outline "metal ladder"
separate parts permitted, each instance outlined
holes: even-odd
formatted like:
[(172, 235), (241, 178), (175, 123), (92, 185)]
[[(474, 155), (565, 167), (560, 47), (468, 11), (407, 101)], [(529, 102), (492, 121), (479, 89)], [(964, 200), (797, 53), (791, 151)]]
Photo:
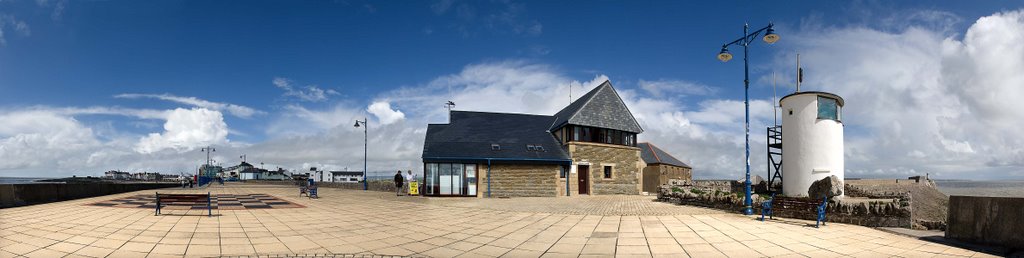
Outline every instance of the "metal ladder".
[(781, 191), (781, 186), (777, 189), (772, 188), (777, 180), (781, 183), (782, 175), (782, 150), (783, 146), (782, 141), (782, 128), (778, 125), (767, 127), (767, 148), (768, 182), (767, 187), (770, 192), (777, 192)]

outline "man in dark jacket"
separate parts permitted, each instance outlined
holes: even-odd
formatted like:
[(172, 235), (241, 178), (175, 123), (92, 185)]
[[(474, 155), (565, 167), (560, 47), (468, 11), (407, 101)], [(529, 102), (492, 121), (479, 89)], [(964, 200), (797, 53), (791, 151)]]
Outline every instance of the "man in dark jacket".
[(400, 196), (403, 186), (404, 182), (404, 178), (402, 174), (401, 173), (401, 169), (400, 171), (399, 169), (394, 178), (394, 180), (396, 188), (396, 196)]

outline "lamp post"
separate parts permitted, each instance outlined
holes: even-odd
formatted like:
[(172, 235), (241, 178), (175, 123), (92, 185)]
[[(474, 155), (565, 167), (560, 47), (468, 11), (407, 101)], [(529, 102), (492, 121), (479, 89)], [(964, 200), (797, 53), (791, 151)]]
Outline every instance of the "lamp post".
[(361, 123), (364, 130), (364, 168), (363, 172), (364, 176), (363, 181), (364, 187), (364, 191), (368, 190), (367, 177), (367, 126), (368, 128), (367, 122), (367, 118), (364, 117), (364, 120), (361, 121), (357, 120), (353, 126), (359, 128)]
[(206, 147), (201, 149), (202, 152), (206, 152), (207, 156), (206, 168), (205, 166), (204, 169), (204, 170), (208, 170), (210, 169), (211, 161), (210, 156), (211, 152), (214, 152), (217, 151), (209, 146)]
[(744, 94), (745, 116), (745, 168), (746, 168), (744, 185), (745, 191), (745, 197), (743, 213), (746, 215), (753, 215), (751, 195), (750, 166), (749, 121), (750, 121), (749, 106), (749, 80), (748, 57), (748, 47), (750, 43), (754, 42), (761, 32), (765, 32), (763, 39), (767, 44), (772, 44), (779, 40), (779, 36), (774, 33), (773, 24), (770, 23), (765, 27), (748, 34), (749, 25), (744, 23), (744, 36), (731, 42), (724, 44), (718, 56), (719, 61), (726, 62), (732, 59), (732, 55), (728, 50), (728, 46), (733, 45), (738, 45), (744, 47)]

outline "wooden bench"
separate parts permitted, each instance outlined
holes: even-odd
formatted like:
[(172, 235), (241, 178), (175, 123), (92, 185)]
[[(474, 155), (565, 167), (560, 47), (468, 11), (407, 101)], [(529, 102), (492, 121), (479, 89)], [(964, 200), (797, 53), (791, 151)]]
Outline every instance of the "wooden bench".
[(827, 197), (823, 197), (820, 203), (814, 199), (806, 198), (790, 197), (776, 196), (773, 194), (771, 198), (761, 203), (762, 208), (761, 217), (759, 220), (764, 221), (764, 217), (767, 215), (771, 219), (773, 219), (773, 213), (777, 210), (799, 212), (806, 212), (816, 216), (816, 229), (820, 225), (825, 225), (826, 213)]
[(195, 204), (205, 205), (208, 211), (208, 216), (212, 216), (212, 207), (211, 196), (209, 192), (206, 194), (161, 194), (157, 192), (156, 195), (156, 211), (155, 215), (160, 215), (162, 207), (172, 204), (189, 204), (190, 210)]

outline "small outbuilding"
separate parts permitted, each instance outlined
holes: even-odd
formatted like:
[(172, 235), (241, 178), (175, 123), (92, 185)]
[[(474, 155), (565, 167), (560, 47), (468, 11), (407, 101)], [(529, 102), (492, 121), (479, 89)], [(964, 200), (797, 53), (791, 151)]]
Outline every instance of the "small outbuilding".
[(646, 166), (643, 170), (643, 192), (653, 193), (658, 191), (658, 185), (667, 184), (669, 179), (692, 180), (692, 168), (687, 164), (674, 157), (663, 150), (648, 142), (644, 142), (637, 144), (641, 151), (641, 157)]

